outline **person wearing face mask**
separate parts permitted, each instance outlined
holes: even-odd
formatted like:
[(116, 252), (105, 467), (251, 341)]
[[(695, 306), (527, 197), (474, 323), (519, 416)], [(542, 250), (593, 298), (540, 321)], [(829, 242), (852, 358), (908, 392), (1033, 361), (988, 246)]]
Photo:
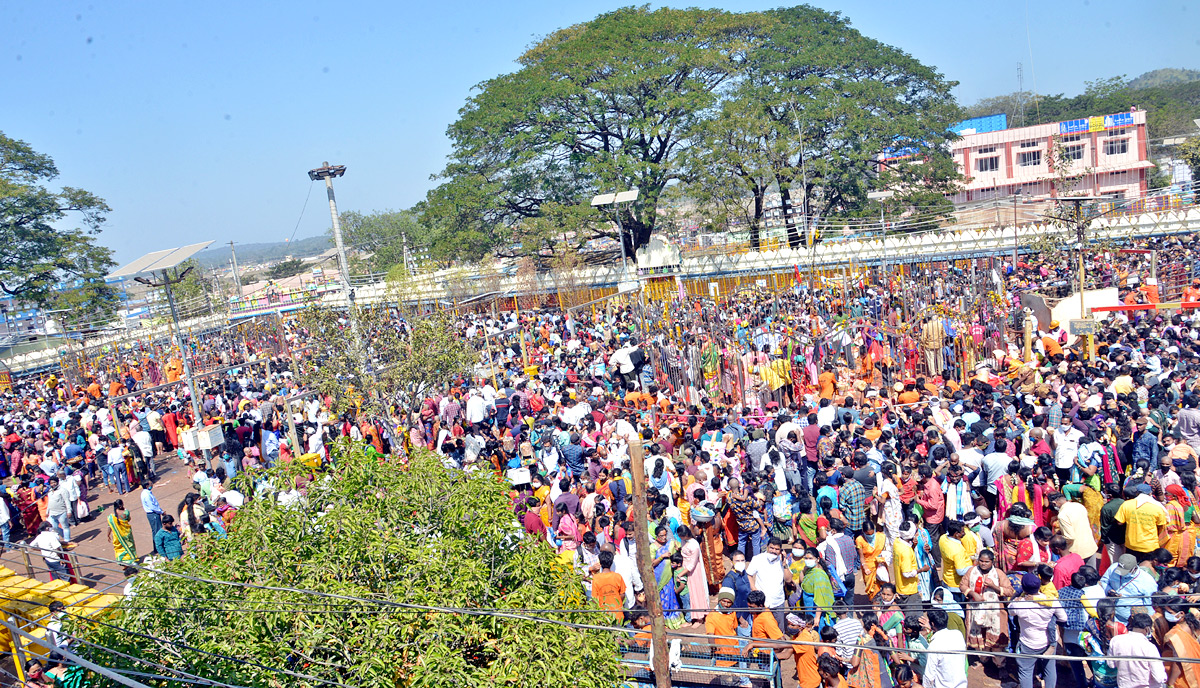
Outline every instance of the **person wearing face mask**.
[(800, 588), (803, 607), (814, 613), (818, 629), (835, 622), (831, 612), (834, 601), (834, 595), (831, 578), (816, 548), (810, 547), (804, 551), (802, 560), (803, 570)]
[(785, 567), (782, 558), (782, 542), (777, 538), (772, 537), (768, 542), (766, 549), (751, 560), (746, 571), (751, 588), (764, 593), (766, 597), (765, 606), (775, 614), (778, 627), (783, 628), (785, 624), (786, 608), (786, 599), (783, 585), (792, 581), (791, 571)]
[[(727, 572), (721, 583), (721, 589), (732, 589), (735, 596), (733, 607), (742, 610), (746, 609), (746, 599), (752, 588), (746, 571), (747, 567), (747, 562), (743, 553), (736, 550), (732, 556), (732, 570)], [(748, 612), (738, 611), (739, 618), (748, 622), (752, 619)]]
[(995, 566), (995, 554), (989, 550), (983, 550), (978, 555), (975, 564), (962, 579), (959, 590), (969, 604), (966, 621), (968, 646), (976, 650), (1004, 650), (1008, 643), (1008, 619), (1001, 601), (1012, 597), (1014, 591), (1007, 576)]
[(135, 565), (138, 559), (130, 519), (130, 512), (126, 509), (122, 499), (116, 499), (113, 504), (112, 510), (107, 519), (110, 541), (114, 548), (114, 558), (119, 562), (125, 565)]
[(1181, 598), (1176, 597), (1166, 604), (1164, 618), (1172, 625), (1165, 635), (1162, 646), (1163, 656), (1169, 667), (1166, 685), (1179, 688), (1200, 686), (1200, 663), (1171, 662), (1168, 658), (1200, 658), (1200, 643), (1197, 639), (1200, 635), (1200, 616), (1188, 612), (1188, 604)]
[(1157, 589), (1157, 584), (1149, 573), (1144, 568), (1139, 566), (1134, 555), (1127, 553), (1119, 558), (1116, 564), (1108, 569), (1101, 578), (1100, 584), (1106, 596), (1117, 598), (1116, 617), (1118, 621), (1126, 622), (1130, 617), (1134, 607), (1149, 607), (1150, 597)]
[(1119, 688), (1133, 688), (1137, 687), (1158, 688), (1166, 685), (1168, 676), (1160, 657), (1159, 649), (1148, 638), (1152, 624), (1150, 616), (1144, 613), (1130, 615), (1127, 626), (1128, 632), (1113, 638), (1109, 644), (1109, 654), (1124, 659), (1116, 660), (1108, 659), (1107, 664), (1117, 670), (1117, 684)]

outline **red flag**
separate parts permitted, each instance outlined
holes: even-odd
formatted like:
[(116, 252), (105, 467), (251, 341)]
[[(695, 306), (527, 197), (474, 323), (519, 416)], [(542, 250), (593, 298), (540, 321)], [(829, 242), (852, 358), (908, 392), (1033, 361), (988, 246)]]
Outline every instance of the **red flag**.
[(794, 268), (795, 280), (798, 284), (801, 280), (801, 278), (800, 273), (798, 268), (798, 264), (794, 264)]

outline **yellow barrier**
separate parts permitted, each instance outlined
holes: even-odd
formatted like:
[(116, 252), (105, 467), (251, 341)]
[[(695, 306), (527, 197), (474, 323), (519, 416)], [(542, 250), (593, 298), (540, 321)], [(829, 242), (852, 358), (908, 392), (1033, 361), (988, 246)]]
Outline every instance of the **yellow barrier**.
[[(49, 604), (54, 601), (62, 602), (67, 612), (73, 615), (90, 618), (109, 608), (121, 598), (117, 595), (103, 593), (91, 587), (62, 580), (46, 582), (19, 575), (7, 568), (0, 566), (0, 617), (7, 623), (10, 617), (18, 628), (37, 638), (44, 638), (47, 630), (38, 624), (44, 625), (49, 614)], [(0, 652), (17, 655), (47, 656), (51, 650), (48, 645), (22, 639), (7, 631), (0, 634)], [(17, 672), (23, 678), (23, 662), (13, 661)]]

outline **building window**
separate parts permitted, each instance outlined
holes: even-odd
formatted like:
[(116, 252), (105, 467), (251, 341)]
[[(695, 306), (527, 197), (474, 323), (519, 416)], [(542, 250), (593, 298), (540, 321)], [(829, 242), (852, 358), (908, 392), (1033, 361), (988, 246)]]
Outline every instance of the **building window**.
[(980, 158), (976, 159), (976, 170), (979, 172), (996, 172), (999, 168), (999, 156), (994, 157)]
[(1118, 155), (1127, 153), (1129, 146), (1129, 139), (1125, 138), (1120, 139), (1114, 139), (1106, 140), (1104, 144), (1104, 151), (1106, 155)]
[(1077, 133), (1061, 137), (1061, 141), (1065, 143), (1077, 142), (1082, 140), (1082, 134)]
[(1026, 152), (1018, 153), (1018, 166), (1023, 167), (1031, 167), (1041, 165), (1041, 151), (1034, 151), (1032, 152)]
[(990, 146), (981, 147), (975, 150), (977, 155), (987, 154), (996, 152), (996, 148), (995, 144)]
[(1026, 141), (1022, 141), (1019, 147), (1024, 149), (1027, 148), (1036, 148), (1040, 143), (1036, 140), (1030, 140)]
[(1064, 153), (1065, 160), (1066, 159), (1078, 161), (1084, 158), (1084, 145), (1065, 146)]
[(1130, 132), (1130, 128), (1121, 128), (1119, 129), (1113, 129), (1106, 132), (1106, 136), (1111, 138), (1116, 137), (1128, 135)]

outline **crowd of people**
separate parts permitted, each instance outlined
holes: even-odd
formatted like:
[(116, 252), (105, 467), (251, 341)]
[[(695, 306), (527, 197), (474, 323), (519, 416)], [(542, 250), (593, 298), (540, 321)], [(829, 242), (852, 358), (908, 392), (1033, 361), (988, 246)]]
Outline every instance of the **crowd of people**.
[[(730, 682), (748, 681), (737, 669), (769, 652), (803, 688), (825, 686), (962, 688), (972, 661), (1006, 684), (1054, 688), (1059, 664), (1045, 655), (1067, 654), (1073, 685), (1200, 687), (1200, 664), (1169, 660), (1200, 657), (1200, 492), (1195, 478), (1200, 441), (1200, 320), (1192, 310), (1143, 310), (1112, 314), (1095, 337), (1095, 356), (1056, 321), (1035, 322), (1028, 354), (1021, 340), (1022, 294), (1042, 291), (1077, 274), (1071, 257), (1030, 256), (1018, 264), (930, 264), (925, 272), (863, 270), (838, 283), (798, 281), (779, 293), (749, 290), (721, 299), (681, 298), (658, 306), (620, 302), (566, 311), (548, 308), (460, 316), (454, 329), (481, 350), (480, 367), (390, 418), (337, 417), (319, 397), (298, 408), (299, 432), (292, 445), (286, 421), (299, 382), (282, 359), (213, 376), (202, 387), (202, 423), (223, 425), (226, 444), (210, 464), (182, 447), (180, 432), (194, 421), (184, 386), (137, 394), (140, 380), (115, 391), (132, 395), (110, 406), (103, 389), (64, 396), (43, 380), (17, 388), (4, 415), (5, 540), (23, 526), (54, 575), (66, 575), (61, 553), (76, 519), (88, 518), (88, 490), (120, 492), (106, 519), (115, 560), (138, 563), (128, 503), (144, 512), (158, 557), (183, 557), (193, 537), (223, 537), (248, 495), (229, 487), (235, 475), (301, 457), (327, 462), (329, 440), (343, 435), (368, 442), (382, 457), (427, 448), (455, 470), (490, 471), (511, 483), (515, 515), (526, 537), (543, 541), (579, 573), (588, 596), (631, 634), (630, 653), (648, 641), (652, 610), (660, 610), (675, 637), (707, 638)], [(1144, 254), (1110, 253), (1088, 259), (1126, 293), (1159, 300)], [(190, 465), (195, 490), (173, 509), (154, 496), (155, 460), (166, 452)], [(1193, 238), (1159, 243), (1159, 266), (1195, 261)], [(644, 465), (646, 523), (635, 518), (634, 453)], [(652, 579), (640, 574), (636, 541), (639, 528), (646, 531)], [(245, 347), (234, 362), (254, 363)]]

